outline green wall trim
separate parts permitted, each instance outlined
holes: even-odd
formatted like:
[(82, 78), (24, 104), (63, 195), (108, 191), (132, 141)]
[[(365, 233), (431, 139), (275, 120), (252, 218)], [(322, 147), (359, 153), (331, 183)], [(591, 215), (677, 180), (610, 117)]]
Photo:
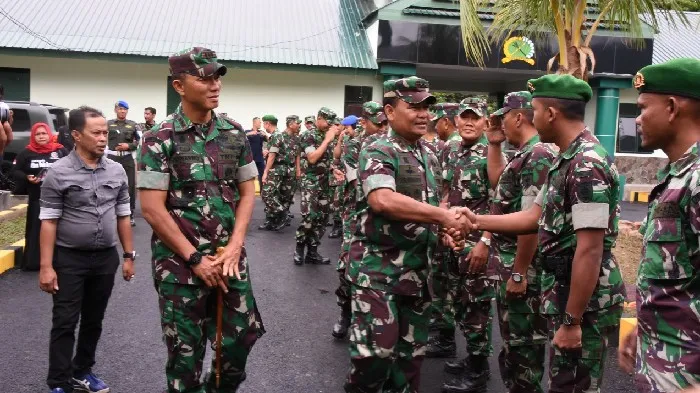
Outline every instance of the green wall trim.
[(633, 87), (632, 81), (633, 77), (632, 75), (594, 75), (589, 81), (590, 87), (599, 88), (629, 89)]
[(614, 159), (615, 151), (617, 130), (618, 126), (619, 104), (619, 89), (613, 87), (607, 88), (598, 88), (597, 95), (597, 103), (595, 125), (595, 135), (610, 155)]
[(398, 76), (402, 77), (407, 76), (412, 76), (416, 75), (416, 65), (407, 63), (384, 63), (379, 65), (379, 73), (384, 76), (389, 76), (393, 77)]

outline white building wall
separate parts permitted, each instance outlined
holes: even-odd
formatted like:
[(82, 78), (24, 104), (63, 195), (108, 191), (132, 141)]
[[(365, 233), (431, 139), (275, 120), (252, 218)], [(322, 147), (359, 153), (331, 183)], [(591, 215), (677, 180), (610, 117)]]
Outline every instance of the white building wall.
[[(59, 58), (31, 56), (4, 56), (0, 57), (0, 67), (30, 68), (30, 96), (32, 101), (74, 108), (85, 104), (103, 110), (108, 117), (112, 117), (114, 103), (119, 100), (127, 100), (131, 109), (127, 118), (139, 122), (143, 121), (143, 108), (151, 106), (157, 109), (157, 121), (166, 117), (168, 63), (164, 58), (162, 64)], [(283, 71), (263, 69), (231, 68), (223, 78), (223, 87), (218, 111), (227, 113), (249, 129), (252, 117), (274, 114), (283, 122), (287, 115), (296, 114), (302, 117), (316, 113), (321, 106), (328, 106), (342, 116), (344, 108), (344, 85), (373, 86), (373, 100), (381, 100), (381, 77), (361, 72), (355, 73), (351, 70), (346, 73), (307, 71)]]

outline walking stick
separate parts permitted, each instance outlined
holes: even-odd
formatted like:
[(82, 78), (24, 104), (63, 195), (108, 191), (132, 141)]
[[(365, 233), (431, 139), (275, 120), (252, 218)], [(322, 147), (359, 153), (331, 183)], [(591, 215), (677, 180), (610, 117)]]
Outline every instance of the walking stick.
[[(218, 389), (220, 385), (221, 369), (221, 361), (222, 339), (222, 330), (223, 308), (223, 290), (219, 287), (217, 290), (217, 308), (216, 325), (216, 341), (215, 345), (216, 347), (215, 364), (216, 382), (216, 386)], [(223, 253), (224, 249), (223, 247), (217, 247), (217, 256), (219, 256)]]

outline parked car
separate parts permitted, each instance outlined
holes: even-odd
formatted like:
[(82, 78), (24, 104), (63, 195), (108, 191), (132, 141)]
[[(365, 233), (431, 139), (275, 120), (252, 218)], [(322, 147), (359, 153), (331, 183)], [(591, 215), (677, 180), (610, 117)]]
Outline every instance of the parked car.
[(68, 109), (52, 105), (38, 103), (25, 101), (5, 101), (13, 112), (13, 122), (12, 126), (14, 139), (12, 143), (5, 148), (3, 157), (3, 161), (7, 161), (12, 162), (18, 153), (28, 145), (32, 126), (37, 123), (42, 122), (48, 124), (55, 136), (59, 127), (67, 124), (67, 118), (66, 113)]
[[(66, 113), (68, 109), (52, 105), (38, 103), (25, 101), (5, 101), (13, 113), (13, 121), (12, 125), (13, 133), (13, 142), (6, 146), (4, 152), (0, 165), (2, 172), (7, 175), (10, 171), (14, 160), (18, 153), (22, 151), (29, 143), (31, 129), (34, 124), (42, 122), (48, 124), (53, 132), (56, 136), (58, 128), (67, 124), (67, 118)], [(26, 194), (26, 183), (22, 180), (16, 180), (14, 193), (17, 195), (22, 195)]]

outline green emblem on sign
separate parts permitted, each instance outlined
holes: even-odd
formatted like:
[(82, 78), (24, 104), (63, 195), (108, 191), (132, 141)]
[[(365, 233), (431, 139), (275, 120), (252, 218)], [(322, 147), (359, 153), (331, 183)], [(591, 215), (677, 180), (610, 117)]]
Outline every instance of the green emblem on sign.
[(523, 61), (531, 65), (535, 65), (535, 60), (533, 59), (535, 52), (535, 47), (533, 41), (526, 37), (512, 37), (505, 41), (503, 49), (505, 57), (502, 59), (502, 63), (508, 63), (515, 60)]

